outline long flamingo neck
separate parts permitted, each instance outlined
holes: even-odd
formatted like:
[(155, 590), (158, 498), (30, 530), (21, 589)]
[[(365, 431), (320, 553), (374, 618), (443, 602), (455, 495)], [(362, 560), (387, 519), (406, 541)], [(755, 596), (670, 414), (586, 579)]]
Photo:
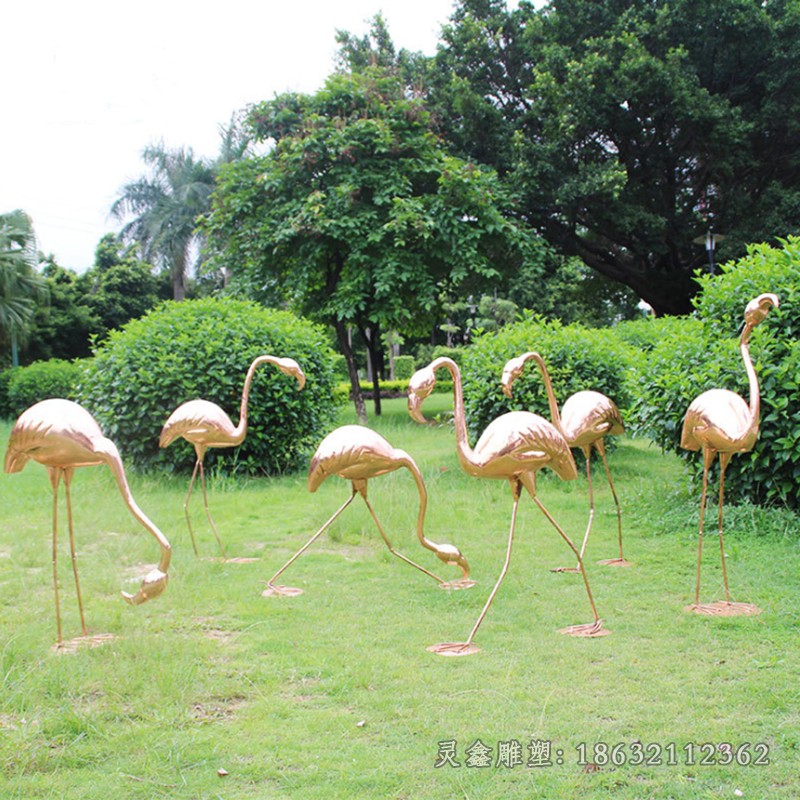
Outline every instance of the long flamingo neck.
[(102, 453), (107, 464), (115, 478), (124, 501), (130, 512), (144, 528), (150, 532), (159, 543), (161, 550), (161, 556), (158, 568), (165, 574), (168, 570), (171, 558), (171, 546), (166, 538), (161, 532), (139, 507), (132, 495), (124, 471), (119, 453), (114, 443), (107, 439), (103, 443), (102, 451), (98, 447), (98, 453)]
[(526, 357), (535, 361), (541, 374), (547, 395), (550, 413), (552, 423), (563, 436), (564, 433), (561, 422), (560, 414), (551, 379), (545, 363), (540, 354), (533, 352)]
[(454, 419), (457, 449), (460, 461), (464, 464), (473, 464), (474, 460), (473, 453), (469, 444), (465, 413), (462, 382), (459, 367), (451, 358), (441, 357), (432, 362), (431, 367), (434, 372), (441, 367), (445, 368), (450, 372), (454, 386)]
[(758, 380), (749, 352), (749, 336), (752, 329), (750, 325), (746, 325), (741, 337), (740, 344), (740, 350), (747, 374), (748, 378), (750, 395), (749, 402), (749, 407), (752, 425), (758, 426), (760, 419), (760, 394)]
[(261, 356), (253, 361), (247, 371), (243, 388), (240, 409), (239, 421), (234, 431), (234, 440), (233, 444), (240, 444), (244, 439), (247, 432), (249, 395), (252, 382), (256, 370), (262, 363), (276, 363), (277, 359), (271, 356)]
[(436, 552), (437, 548), (435, 544), (426, 538), (424, 532), (424, 524), (427, 506), (427, 493), (422, 476), (416, 464), (411, 457), (404, 454), (404, 458), (402, 458), (402, 464), (411, 472), (417, 487), (419, 495), (419, 507), (417, 521), (417, 536), (422, 546), (432, 551)]

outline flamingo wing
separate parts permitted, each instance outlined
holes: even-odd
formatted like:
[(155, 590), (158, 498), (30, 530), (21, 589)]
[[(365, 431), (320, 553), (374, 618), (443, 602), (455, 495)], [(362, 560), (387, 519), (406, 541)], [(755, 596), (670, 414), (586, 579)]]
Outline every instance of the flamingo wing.
[(723, 389), (712, 389), (698, 396), (690, 405), (685, 416), (682, 430), (681, 447), (690, 450), (698, 450), (708, 447), (719, 452), (745, 452), (753, 448), (758, 431), (752, 424), (749, 407), (741, 397), (733, 392)]
[(610, 398), (596, 391), (580, 391), (568, 398), (561, 411), (562, 426), (569, 444), (574, 447), (580, 447), (591, 444), (607, 435), (618, 435), (624, 432), (623, 420), (617, 406)]
[(202, 444), (208, 446), (228, 446), (235, 443), (231, 440), (235, 434), (235, 427), (226, 413), (216, 404), (205, 400), (197, 399), (182, 404), (170, 416), (162, 428), (159, 441), (159, 447), (166, 447), (181, 436), (193, 444)]

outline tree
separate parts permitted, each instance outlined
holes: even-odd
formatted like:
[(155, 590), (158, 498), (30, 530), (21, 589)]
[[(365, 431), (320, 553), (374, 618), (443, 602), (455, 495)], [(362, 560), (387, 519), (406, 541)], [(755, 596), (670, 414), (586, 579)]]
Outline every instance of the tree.
[(501, 0), (460, 0), (438, 56), (436, 96), (450, 140), (462, 152), (493, 166), (522, 194), (524, 217), (564, 255), (578, 256), (598, 273), (630, 287), (658, 312), (689, 313), (696, 286), (692, 275), (706, 264), (706, 253), (692, 241), (710, 227), (726, 235), (722, 256), (740, 256), (746, 243), (798, 231), (800, 220), (800, 6), (787, 0), (765, 3), (748, 0), (713, 0), (704, 4), (686, 0), (555, 0), (538, 11), (524, 0), (511, 12)]
[(196, 231), (198, 220), (208, 210), (210, 196), (213, 189), (215, 171), (212, 165), (201, 159), (196, 159), (191, 149), (168, 150), (162, 143), (144, 148), (142, 158), (151, 168), (152, 174), (123, 186), (111, 208), (112, 215), (120, 220), (133, 216), (124, 226), (121, 233), (123, 240), (137, 243), (141, 248), (143, 257), (170, 271), (174, 300), (185, 299), (187, 287), (187, 271), (193, 251), (200, 247)]
[(22, 210), (17, 210), (0, 215), (0, 335), (11, 345), (13, 367), (18, 365), (18, 341), (27, 332), (35, 314), (37, 303), (46, 300), (47, 292), (43, 281), (36, 271), (37, 261), (36, 241), (31, 218)]
[(365, 418), (357, 372), (347, 334), (348, 325), (357, 328), (366, 343), (373, 374), (376, 413), (380, 413), (379, 382), (383, 355), (382, 332), (393, 330), (409, 335), (431, 329), (437, 317), (440, 292), (497, 274), (498, 268), (521, 262), (530, 241), (508, 216), (510, 202), (493, 172), (447, 154), (432, 131), (430, 116), (422, 100), (407, 93), (403, 81), (391, 70), (370, 66), (359, 72), (334, 74), (315, 95), (286, 94), (252, 108), (248, 119), (256, 140), (275, 142), (268, 154), (241, 160), (223, 169), (205, 230), (212, 248), (212, 260), (227, 263), (258, 299), (281, 297), (304, 313), (333, 326), (346, 361), (360, 418)]

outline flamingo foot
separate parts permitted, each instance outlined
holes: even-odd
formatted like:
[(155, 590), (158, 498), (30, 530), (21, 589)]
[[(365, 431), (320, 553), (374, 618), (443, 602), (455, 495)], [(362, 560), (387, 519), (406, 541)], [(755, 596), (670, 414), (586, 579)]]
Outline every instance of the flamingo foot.
[(456, 591), (473, 587), (477, 582), (474, 580), (466, 578), (460, 578), (462, 579), (439, 583), (439, 587), (440, 589)]
[(115, 638), (113, 634), (107, 633), (91, 634), (82, 635), (66, 641), (58, 642), (52, 645), (51, 650), (59, 655), (76, 654), (80, 648), (94, 648), (105, 644)]
[(598, 561), (597, 564), (602, 565), (616, 567), (631, 567), (632, 563), (623, 558), (612, 558)]
[(474, 644), (469, 642), (462, 643), (442, 643), (430, 646), (426, 649), (430, 652), (443, 656), (452, 657), (466, 656), (480, 652), (480, 648)]
[(555, 568), (551, 568), (550, 572), (559, 573), (580, 573), (580, 567), (557, 567)]
[(588, 638), (600, 637), (611, 634), (611, 631), (602, 627), (602, 620), (598, 620), (592, 623), (582, 624), (570, 626), (559, 630), (558, 632), (565, 635)]
[(262, 593), (262, 597), (295, 597), (303, 594), (303, 589), (298, 588), (268, 583), (266, 587)]
[(713, 603), (699, 604), (693, 604), (685, 607), (683, 611), (709, 616), (727, 617), (728, 616), (753, 616), (762, 613), (760, 608), (752, 604), (734, 602), (718, 601)]

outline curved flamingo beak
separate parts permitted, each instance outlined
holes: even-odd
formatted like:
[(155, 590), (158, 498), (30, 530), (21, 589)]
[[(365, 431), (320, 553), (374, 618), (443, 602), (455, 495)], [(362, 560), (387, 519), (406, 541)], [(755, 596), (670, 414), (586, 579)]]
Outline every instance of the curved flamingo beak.
[(131, 605), (139, 605), (158, 596), (165, 590), (168, 580), (168, 574), (157, 568), (150, 571), (143, 579), (139, 589), (136, 594), (132, 595), (125, 592), (121, 593), (124, 600)]
[(502, 390), (506, 397), (511, 398), (513, 395), (513, 384), (522, 374), (524, 368), (525, 356), (519, 356), (511, 359), (505, 364), (501, 378)]
[(445, 544), (441, 545), (436, 545), (435, 555), (446, 564), (459, 567), (462, 572), (462, 579), (468, 579), (470, 570), (468, 562), (465, 556), (461, 553), (459, 549), (453, 545)]

